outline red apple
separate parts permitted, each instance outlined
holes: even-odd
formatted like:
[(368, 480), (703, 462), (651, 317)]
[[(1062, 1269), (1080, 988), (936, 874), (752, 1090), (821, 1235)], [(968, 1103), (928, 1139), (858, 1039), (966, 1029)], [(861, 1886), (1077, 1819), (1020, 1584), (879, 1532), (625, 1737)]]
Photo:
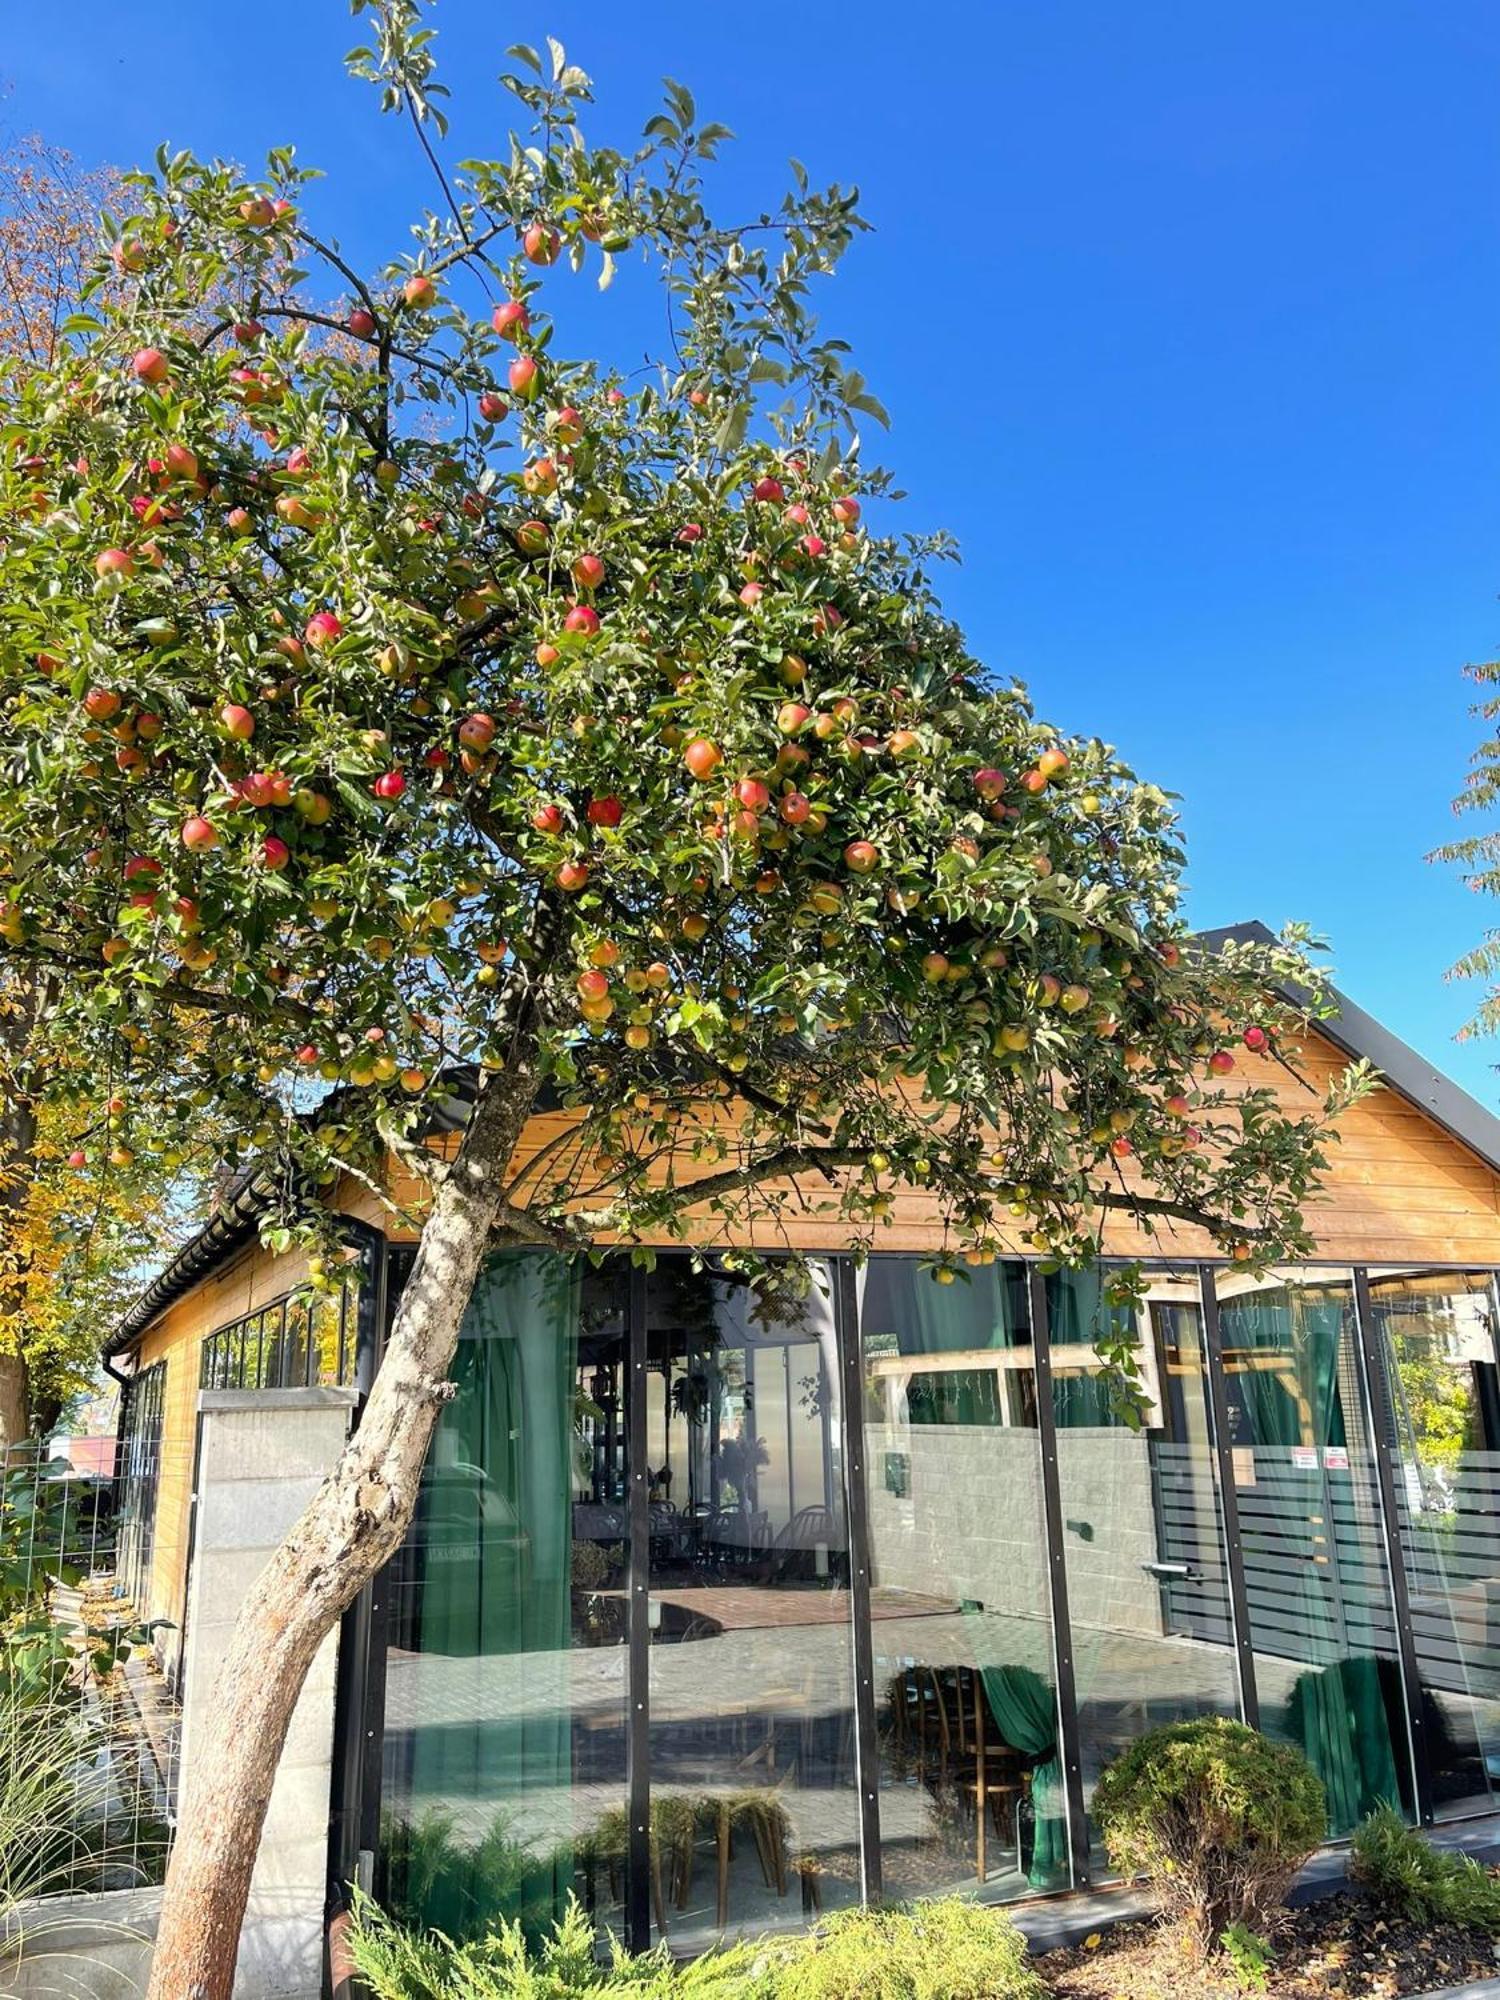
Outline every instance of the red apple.
[(375, 338), (378, 332), (378, 324), (373, 313), (363, 306), (351, 310), (348, 316), (347, 323), (349, 333), (360, 340), (370, 340)]
[(427, 310), (433, 306), (437, 297), (436, 287), (426, 274), (418, 272), (411, 275), (405, 282), (402, 295), (406, 306), (416, 310)]
[(812, 808), (810, 800), (803, 794), (793, 790), (782, 797), (779, 808), (781, 816), (789, 825), (798, 826), (806, 823), (811, 816)]
[(845, 527), (851, 527), (859, 521), (861, 509), (858, 500), (851, 496), (842, 496), (833, 502), (831, 510), (834, 519)]
[(1037, 761), (1037, 769), (1047, 778), (1057, 776), (1067, 769), (1069, 761), (1066, 755), (1060, 748), (1052, 747), (1042, 752)]
[(577, 893), (585, 886), (589, 878), (589, 869), (586, 863), (575, 861), (568, 861), (560, 864), (554, 872), (554, 882), (565, 893)]
[(598, 633), (600, 626), (599, 616), (591, 607), (584, 605), (576, 605), (568, 612), (564, 621), (564, 632), (577, 636), (592, 636)]
[(479, 396), (477, 405), (480, 416), (484, 421), (493, 423), (502, 420), (507, 413), (508, 406), (498, 392), (486, 391)]
[(1255, 1052), (1263, 1051), (1269, 1044), (1269, 1037), (1264, 1029), (1258, 1026), (1251, 1026), (1244, 1031), (1242, 1038), (1245, 1047)]
[(722, 752), (714, 742), (704, 737), (694, 737), (686, 745), (683, 752), (683, 761), (690, 773), (696, 778), (702, 780), (709, 779), (722, 761)]
[(769, 475), (758, 480), (752, 488), (752, 499), (762, 503), (776, 503), (785, 500), (785, 491), (781, 481)]
[(751, 778), (742, 778), (735, 786), (735, 795), (741, 805), (756, 813), (765, 811), (770, 803), (770, 794), (766, 785), (759, 780)]
[(154, 877), (160, 875), (162, 871), (161, 863), (150, 856), (132, 856), (124, 863), (123, 878), (127, 883), (143, 877)]
[(695, 543), (702, 538), (703, 532), (702, 526), (696, 523), (687, 523), (678, 532), (677, 539), (680, 543), (689, 544)]
[(167, 379), (169, 369), (166, 357), (157, 347), (147, 347), (135, 352), (131, 364), (133, 372), (137, 378), (152, 384), (160, 384)]
[(320, 649), (331, 644), (341, 636), (343, 628), (340, 619), (332, 612), (322, 611), (312, 615), (304, 629), (304, 639), (308, 645)]
[(550, 530), (546, 522), (533, 519), (521, 523), (515, 531), (515, 541), (520, 552), (528, 556), (538, 556), (546, 552), (550, 539)]
[(192, 853), (208, 851), (218, 845), (219, 837), (216, 828), (204, 817), (195, 815), (185, 821), (181, 830), (182, 843)]
[(557, 230), (542, 222), (536, 222), (527, 228), (523, 237), (523, 248), (528, 261), (540, 266), (547, 266), (556, 261), (561, 249), (561, 237)]
[(121, 706), (120, 696), (112, 690), (92, 687), (85, 695), (82, 705), (87, 715), (94, 721), (107, 721), (117, 714)]
[(459, 725), (457, 734), (460, 747), (482, 754), (489, 750), (497, 732), (497, 725), (492, 717), (484, 713), (473, 713)]
[(589, 970), (580, 974), (575, 982), (577, 992), (583, 1000), (598, 1000), (608, 996), (609, 982), (605, 973), (598, 970)]
[(81, 1170), (87, 1166), (87, 1154), (81, 1150), (74, 1150), (67, 1155), (67, 1166), (76, 1171)]
[(788, 702), (781, 705), (777, 718), (778, 727), (784, 735), (795, 736), (805, 727), (811, 716), (811, 711), (803, 704), (795, 702)]
[(237, 740), (248, 741), (255, 733), (255, 718), (248, 708), (236, 703), (227, 703), (220, 710), (220, 723), (226, 734)]
[(135, 562), (134, 557), (129, 551), (119, 548), (110, 548), (101, 552), (95, 559), (95, 574), (102, 579), (128, 580), (134, 574)]
[(1214, 1052), (1209, 1058), (1208, 1065), (1210, 1072), (1217, 1075), (1226, 1075), (1232, 1072), (1236, 1066), (1235, 1057), (1230, 1051), (1221, 1049)]
[(564, 823), (564, 816), (559, 806), (554, 803), (546, 803), (535, 808), (532, 814), (532, 826), (538, 832), (553, 836), (562, 830)]
[(398, 769), (391, 769), (380, 775), (373, 783), (372, 790), (375, 796), (384, 801), (396, 801), (403, 795), (407, 787), (405, 775)]
[(491, 315), (492, 327), (497, 334), (504, 338), (515, 341), (530, 328), (530, 316), (523, 302), (513, 299), (496, 306)]
[(844, 850), (844, 861), (853, 873), (868, 874), (878, 866), (880, 857), (878, 848), (870, 841), (856, 840), (849, 843)]
[(586, 809), (586, 817), (590, 823), (600, 827), (613, 828), (618, 827), (623, 817), (623, 803), (616, 795), (608, 795), (591, 800)]
[(261, 842), (257, 857), (261, 865), (269, 871), (278, 872), (285, 868), (290, 858), (290, 851), (286, 843), (276, 835), (267, 835)]
[(529, 355), (519, 355), (510, 364), (507, 373), (507, 378), (512, 394), (529, 401), (540, 392), (540, 373), (537, 362)]
[(1007, 781), (1004, 771), (991, 767), (985, 767), (975, 772), (973, 783), (982, 800), (992, 801), (1000, 796), (1005, 790)]
[(606, 567), (603, 561), (597, 554), (587, 553), (574, 560), (571, 571), (574, 582), (580, 589), (595, 590), (601, 586), (606, 577)]

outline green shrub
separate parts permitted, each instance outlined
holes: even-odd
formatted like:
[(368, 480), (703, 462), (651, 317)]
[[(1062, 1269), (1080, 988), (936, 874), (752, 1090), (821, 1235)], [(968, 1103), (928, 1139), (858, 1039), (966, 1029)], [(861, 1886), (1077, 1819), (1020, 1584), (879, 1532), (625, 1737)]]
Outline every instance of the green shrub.
[(1266, 1938), (1242, 1924), (1234, 1924), (1222, 1933), (1220, 1943), (1225, 1959), (1242, 1987), (1251, 1991), (1266, 1991), (1269, 1971), (1277, 1956)]
[(349, 1942), (354, 1966), (376, 2000), (579, 2000), (579, 1996), (629, 1995), (634, 2000), (773, 2000), (768, 1954), (759, 1946), (738, 1946), (678, 1967), (664, 1947), (634, 1956), (616, 1945), (608, 1955), (600, 1953), (598, 1933), (572, 1897), (566, 1912), (542, 1941), (530, 1947), (519, 1924), (502, 1922), (480, 1939), (464, 1944), (437, 1933), (403, 1929), (363, 1898), (358, 1901)]
[(809, 1936), (776, 1948), (771, 1994), (778, 2000), (1036, 2000), (1045, 1990), (1027, 1962), (1026, 1942), (1008, 1916), (955, 1896), (903, 1906), (850, 1910), (830, 1917)]
[(1355, 1832), (1350, 1873), (1395, 1914), (1422, 1923), (1442, 1921), (1471, 1926), (1500, 1936), (1500, 1882), (1470, 1856), (1442, 1851), (1405, 1824), (1395, 1810), (1385, 1806), (1366, 1818)]
[(1218, 1717), (1159, 1728), (1137, 1740), (1101, 1777), (1094, 1793), (1093, 1813), (1111, 1860), (1125, 1873), (1146, 1876), (1157, 1890), (1164, 1912), (1183, 1921), (1202, 1958), (1232, 1925), (1262, 1931), (1300, 1866), (1326, 1837), (1324, 1789), (1302, 1755), (1242, 1725)]
[(1007, 1917), (955, 1897), (906, 1907), (840, 1913), (803, 1938), (739, 1945), (678, 1965), (663, 1946), (647, 1954), (600, 1953), (598, 1934), (574, 1900), (546, 1939), (529, 1948), (519, 1925), (502, 1923), (481, 1939), (464, 1945), (437, 1933), (403, 1929), (366, 1900), (358, 1901), (350, 1941), (354, 1965), (376, 2000), (578, 2000), (578, 1996), (631, 1996), (631, 2000), (1041, 2000), (1045, 1989), (1027, 1964), (1025, 1942)]

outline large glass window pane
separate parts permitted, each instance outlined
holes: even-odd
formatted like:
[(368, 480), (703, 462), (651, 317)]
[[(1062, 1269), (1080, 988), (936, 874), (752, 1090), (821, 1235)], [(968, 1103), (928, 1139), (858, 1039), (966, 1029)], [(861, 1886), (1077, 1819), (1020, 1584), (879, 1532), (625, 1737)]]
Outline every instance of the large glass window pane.
[(621, 1923), (624, 1836), (625, 1480), (623, 1273), (588, 1273), (559, 1257), (531, 1254), (497, 1257), (482, 1276), (464, 1321), (452, 1372), (455, 1394), (444, 1408), (427, 1464), (412, 1530), (386, 1581), (391, 1634), (386, 1669), (381, 1894), (400, 1917), (465, 1937), (504, 1915), (539, 1930), (560, 1911), (570, 1888), (609, 1924)]
[[(1217, 1469), (1206, 1412), (1200, 1290), (1195, 1272), (1150, 1271), (1141, 1301), (1116, 1291), (1117, 1275), (1108, 1267), (1054, 1274), (1047, 1281), (1058, 1469), (1084, 1794), (1087, 1801), (1103, 1768), (1148, 1729), (1206, 1714), (1238, 1715), (1239, 1696)], [(1094, 1349), (1106, 1334), (1135, 1339), (1148, 1409), (1138, 1430), (1114, 1404)], [(1104, 1866), (1102, 1847), (1090, 1829), (1095, 1868)]]
[(677, 1257), (662, 1259), (648, 1284), (648, 1464), (651, 1480), (651, 1606), (650, 1757), (653, 1927), (676, 1948), (701, 1948), (722, 1934), (800, 1925), (812, 1914), (858, 1900), (860, 1884), (847, 1540), (839, 1439), (838, 1373), (831, 1271), (822, 1266), (809, 1297), (770, 1308), (730, 1276)]
[(1376, 1470), (1365, 1418), (1352, 1281), (1348, 1273), (1295, 1270), (1254, 1276), (1229, 1270), (1217, 1274), (1231, 1444), (1262, 1727), (1300, 1746), (1325, 1784), (1331, 1833), (1344, 1834), (1381, 1801), (1413, 1811), (1410, 1760)]
[(1497, 1379), (1495, 1297), (1490, 1273), (1371, 1272), (1369, 1295), (1384, 1362), (1397, 1467), (1397, 1515), (1423, 1701), (1423, 1728), (1438, 1818), (1491, 1809), (1500, 1776), (1500, 1383)]
[(879, 1743), (882, 1876), (885, 1894), (901, 1898), (963, 1887), (996, 1901), (1067, 1884), (1068, 1846), (1060, 1758), (1034, 1369), (1025, 1270), (1020, 1264), (980, 1266), (944, 1285), (912, 1259), (877, 1255), (861, 1274), (862, 1356), (874, 1654)]

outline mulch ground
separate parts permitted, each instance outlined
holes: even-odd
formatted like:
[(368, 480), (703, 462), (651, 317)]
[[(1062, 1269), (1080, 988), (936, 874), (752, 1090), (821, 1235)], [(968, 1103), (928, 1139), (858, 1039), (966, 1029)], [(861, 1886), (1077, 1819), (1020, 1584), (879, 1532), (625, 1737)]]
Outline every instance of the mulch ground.
[(1263, 1987), (1240, 1986), (1220, 1963), (1206, 1970), (1193, 1965), (1177, 1935), (1152, 1922), (1121, 1925), (1081, 1946), (1045, 1954), (1035, 1963), (1058, 2000), (1241, 2000), (1252, 1990), (1268, 2000), (1388, 2000), (1500, 1975), (1500, 1940), (1485, 1932), (1457, 1926), (1422, 1926), (1380, 1916), (1366, 1899), (1346, 1893), (1287, 1913), (1285, 1924), (1272, 1941), (1276, 1956)]

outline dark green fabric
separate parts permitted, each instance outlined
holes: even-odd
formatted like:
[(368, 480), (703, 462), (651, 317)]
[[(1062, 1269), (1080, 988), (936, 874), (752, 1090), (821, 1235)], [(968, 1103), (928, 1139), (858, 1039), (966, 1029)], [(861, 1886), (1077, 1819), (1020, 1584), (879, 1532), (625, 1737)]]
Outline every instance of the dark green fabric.
[[(1286, 1287), (1227, 1297), (1220, 1301), (1221, 1328), (1228, 1372), (1237, 1380), (1256, 1446), (1346, 1445), (1347, 1435), (1338, 1385), (1339, 1354), (1351, 1297), (1347, 1285)], [(1286, 1368), (1276, 1370), (1247, 1365), (1250, 1358), (1269, 1353), (1286, 1354)]]
[[(1110, 1274), (1096, 1266), (1085, 1270), (1056, 1272), (1047, 1277), (1049, 1338), (1053, 1348), (1069, 1345), (1094, 1347), (1103, 1336), (1136, 1338), (1134, 1309), (1107, 1304), (1103, 1293)], [(1055, 1367), (1053, 1377), (1054, 1420), (1059, 1429), (1125, 1427), (1123, 1418), (1111, 1405), (1108, 1381), (1098, 1369), (1086, 1371)]]
[[(409, 1918), (448, 1930), (471, 1930), (475, 1919), (516, 1916), (545, 1921), (560, 1909), (573, 1877), (569, 1850), (517, 1855), (508, 1828), (526, 1795), (567, 1789), (571, 1782), (571, 1472), (579, 1277), (566, 1260), (540, 1253), (496, 1257), (482, 1275), (467, 1311), (451, 1373), (455, 1394), (443, 1411), (428, 1462), (410, 1544), (419, 1664), (405, 1666), (410, 1775), (386, 1797), (430, 1845), (444, 1819), (451, 1827), (441, 1868), (419, 1858), (406, 1884), (393, 1883)], [(483, 1907), (497, 1896), (511, 1907)]]
[(1049, 1889), (1067, 1885), (1069, 1875), (1067, 1831), (1061, 1765), (1057, 1750), (1057, 1706), (1054, 1692), (1038, 1673), (1026, 1666), (980, 1666), (987, 1701), (1002, 1739), (1023, 1755), (1034, 1760), (1031, 1795), (1034, 1818), (1032, 1850), (1027, 1877), (1034, 1888)]
[[(894, 1329), (901, 1355), (925, 1355), (1011, 1348), (1025, 1330), (1024, 1293), (1019, 1291), (1008, 1266), (980, 1266), (946, 1287), (918, 1269), (914, 1261), (904, 1266), (910, 1310), (900, 1312)], [(992, 1369), (915, 1374), (908, 1383), (908, 1410), (911, 1423), (993, 1427), (1005, 1423), (1003, 1377)]]
[(1400, 1810), (1401, 1800), (1377, 1661), (1368, 1657), (1353, 1657), (1301, 1674), (1294, 1686), (1286, 1710), (1286, 1732), (1301, 1747), (1323, 1783), (1326, 1795), (1330, 1836), (1339, 1837), (1350, 1832), (1364, 1816), (1383, 1803)]

